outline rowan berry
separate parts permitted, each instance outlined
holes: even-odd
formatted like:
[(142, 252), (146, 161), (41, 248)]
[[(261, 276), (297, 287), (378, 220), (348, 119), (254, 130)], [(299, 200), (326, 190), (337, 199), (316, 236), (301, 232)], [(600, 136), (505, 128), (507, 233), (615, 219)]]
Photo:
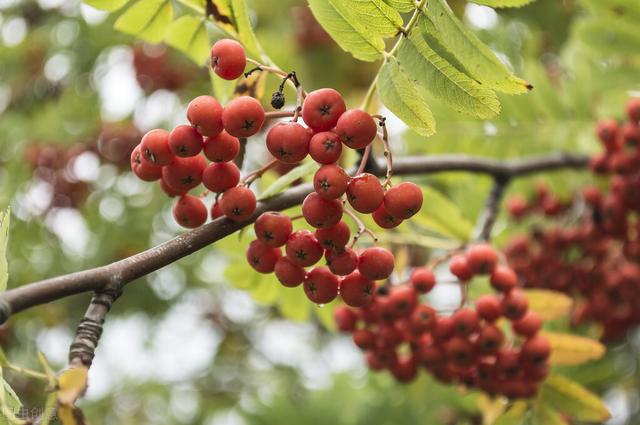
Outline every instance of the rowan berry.
[(169, 145), (169, 134), (166, 130), (160, 129), (156, 129), (148, 132), (143, 136), (140, 145), (140, 151), (146, 160), (155, 165), (162, 166), (170, 164), (174, 158), (174, 154)]
[(202, 136), (211, 137), (215, 137), (223, 130), (222, 117), (223, 108), (215, 98), (211, 96), (202, 95), (195, 98), (188, 105), (186, 113), (188, 120)]
[(268, 132), (266, 138), (266, 144), (267, 148), (272, 155), (279, 160), (285, 163), (295, 163), (299, 162), (305, 158), (309, 152), (309, 144), (311, 137), (309, 131), (297, 122), (282, 122), (273, 126)]
[(346, 111), (346, 105), (340, 93), (331, 88), (324, 88), (313, 91), (306, 96), (302, 110), (302, 117), (305, 123), (311, 128), (318, 132), (325, 131), (332, 129), (336, 124), (341, 115)]
[(208, 212), (206, 207), (200, 198), (189, 195), (182, 195), (177, 201), (173, 208), (173, 214), (176, 221), (182, 226), (188, 228), (195, 228), (200, 226), (205, 223), (208, 215)]
[(444, 346), (445, 350), (447, 356), (454, 365), (461, 367), (465, 367), (469, 366), (474, 362), (475, 358), (473, 345), (466, 339), (456, 336), (446, 342)]
[(342, 145), (337, 134), (328, 131), (317, 133), (311, 137), (309, 144), (309, 154), (315, 161), (321, 164), (331, 164), (337, 162), (341, 155), (342, 149)]
[(450, 272), (455, 276), (456, 276), (461, 283), (466, 283), (474, 276), (470, 269), (467, 258), (463, 255), (456, 255), (451, 258), (449, 265)]
[(402, 219), (408, 219), (419, 211), (423, 202), (423, 196), (421, 188), (412, 182), (403, 182), (387, 190), (384, 196), (384, 205), (387, 211), (393, 216)]
[(275, 275), (282, 285), (288, 287), (294, 287), (298, 286), (303, 282), (306, 275), (305, 269), (295, 263), (288, 257), (282, 255), (275, 264), (274, 270)]
[(353, 272), (342, 278), (340, 282), (340, 293), (341, 297), (346, 304), (353, 307), (363, 307), (370, 304), (372, 302), (375, 291), (375, 283), (363, 276), (357, 271), (353, 271)]
[(405, 285), (401, 286), (395, 286), (391, 288), (388, 296), (389, 302), (389, 307), (395, 317), (409, 317), (416, 307), (418, 302), (417, 293), (410, 286)]
[(356, 269), (358, 257), (356, 253), (350, 248), (345, 247), (341, 250), (327, 250), (325, 253), (325, 259), (330, 270), (337, 275), (344, 276), (350, 274)]
[(307, 267), (317, 263), (323, 255), (323, 249), (313, 233), (307, 230), (299, 230), (292, 233), (289, 237), (286, 243), (286, 255), (296, 264), (302, 267)]
[(234, 221), (245, 221), (254, 213), (257, 205), (256, 198), (253, 192), (248, 188), (241, 186), (237, 186), (224, 192), (220, 201), (220, 207), (225, 216)]
[(231, 39), (221, 39), (214, 44), (210, 52), (211, 60), (211, 65), (215, 73), (220, 77), (226, 80), (234, 80), (240, 77), (243, 73), (247, 62), (244, 47), (238, 42)]
[(481, 295), (476, 301), (476, 310), (479, 316), (483, 319), (489, 322), (493, 322), (497, 320), (502, 314), (502, 310), (501, 301), (498, 297), (491, 295)]
[(286, 215), (276, 212), (271, 211), (260, 214), (254, 225), (254, 230), (257, 238), (265, 244), (274, 247), (279, 247), (284, 245), (291, 234), (293, 228), (291, 219)]
[(513, 269), (507, 266), (501, 265), (497, 265), (494, 269), (490, 276), (490, 282), (493, 288), (498, 291), (506, 293), (510, 291), (517, 286), (518, 278), (516, 274)]
[(232, 136), (245, 138), (254, 135), (260, 131), (265, 120), (265, 113), (261, 104), (255, 99), (249, 96), (241, 96), (228, 103), (224, 109), (222, 115), (223, 128)]
[(324, 199), (314, 192), (311, 192), (304, 200), (302, 206), (302, 213), (307, 223), (316, 228), (325, 228), (335, 226), (341, 220), (343, 213), (342, 203), (338, 200), (332, 200)]
[(428, 292), (432, 290), (436, 283), (435, 275), (431, 269), (427, 267), (419, 267), (414, 270), (411, 275), (410, 280), (411, 284), (416, 291), (423, 294)]
[(152, 163), (145, 160), (141, 153), (140, 144), (133, 149), (130, 158), (130, 164), (132, 172), (139, 178), (144, 181), (154, 181), (159, 179), (162, 175), (162, 167), (155, 165)]
[(512, 328), (517, 334), (527, 338), (533, 337), (542, 327), (542, 320), (538, 314), (532, 311), (528, 311), (522, 318), (516, 321), (512, 322)]
[(349, 204), (357, 211), (361, 213), (371, 213), (377, 210), (383, 202), (384, 198), (384, 191), (377, 177), (368, 173), (363, 173), (351, 178), (348, 184), (346, 193)]
[(254, 240), (249, 245), (246, 252), (246, 257), (248, 262), (254, 269), (260, 273), (270, 273), (274, 271), (275, 266), (281, 255), (281, 250), (278, 248), (274, 248), (267, 245), (258, 240)]
[(373, 118), (365, 111), (358, 109), (352, 109), (343, 113), (337, 121), (335, 131), (346, 146), (353, 149), (363, 149), (373, 141), (377, 134), (377, 127)]
[(238, 139), (230, 135), (225, 131), (223, 130), (215, 136), (209, 136), (204, 139), (203, 152), (206, 157), (211, 161), (216, 162), (226, 162), (234, 160), (240, 151), (240, 143)]
[(504, 341), (504, 335), (500, 328), (494, 325), (490, 324), (489, 325), (483, 326), (478, 333), (477, 346), (479, 350), (482, 354), (492, 354), (498, 351), (501, 347)]
[(415, 307), (415, 308), (411, 314), (410, 319), (411, 328), (415, 331), (419, 333), (429, 331), (435, 326), (436, 322), (436, 317), (437, 313), (433, 307), (424, 304), (422, 304)]
[(522, 291), (515, 289), (505, 295), (502, 301), (501, 306), (503, 311), (503, 315), (508, 318), (512, 320), (517, 320), (523, 317), (527, 311), (528, 307), (528, 302), (526, 297)]
[(334, 311), (333, 317), (338, 329), (343, 332), (353, 332), (355, 329), (358, 321), (358, 317), (356, 312), (352, 309), (348, 307), (344, 306), (338, 306)]
[(394, 257), (392, 253), (385, 248), (377, 247), (370, 247), (361, 252), (358, 258), (358, 269), (362, 275), (372, 280), (380, 280), (388, 278), (392, 272), (394, 267)]
[(194, 127), (187, 125), (180, 125), (176, 127), (169, 133), (168, 142), (171, 149), (174, 154), (179, 157), (192, 157), (197, 155), (201, 152), (203, 144), (203, 138)]
[(384, 202), (372, 213), (372, 217), (376, 224), (382, 228), (387, 229), (395, 228), (404, 221), (400, 218), (395, 217), (388, 212), (386, 208)]
[(185, 158), (179, 157), (174, 158), (173, 162), (166, 166), (162, 167), (162, 177), (166, 184), (173, 189), (180, 192), (185, 192), (199, 185), (202, 181), (202, 176), (207, 164), (203, 156), (198, 155)]
[(202, 176), (202, 183), (206, 188), (215, 193), (221, 193), (238, 185), (240, 178), (240, 171), (234, 162), (222, 162), (220, 163), (210, 163), (205, 169)]
[(316, 237), (322, 245), (324, 249), (332, 251), (342, 251), (350, 239), (350, 228), (345, 222), (341, 220), (334, 226), (317, 229), (315, 232)]
[(636, 124), (640, 123), (640, 98), (633, 98), (628, 101), (626, 106), (626, 110), (629, 121)]
[(336, 199), (341, 197), (345, 193), (349, 181), (349, 177), (343, 168), (334, 164), (327, 164), (329, 165), (324, 165), (315, 173), (313, 181), (315, 192), (323, 198), (326, 199)]
[(327, 267), (316, 267), (307, 273), (303, 285), (305, 294), (313, 302), (319, 304), (325, 304), (334, 300), (338, 294), (339, 282), (338, 277), (333, 274)]
[(473, 274), (488, 274), (492, 272), (498, 261), (498, 256), (496, 251), (490, 244), (476, 244), (469, 248), (466, 253), (467, 262), (470, 270)]
[(477, 330), (479, 324), (477, 311), (467, 308), (462, 308), (455, 312), (451, 317), (453, 321), (454, 327), (455, 332), (461, 336), (466, 337)]
[(544, 365), (551, 353), (551, 346), (547, 338), (538, 335), (526, 340), (521, 347), (521, 353), (522, 359), (525, 363), (539, 366)]

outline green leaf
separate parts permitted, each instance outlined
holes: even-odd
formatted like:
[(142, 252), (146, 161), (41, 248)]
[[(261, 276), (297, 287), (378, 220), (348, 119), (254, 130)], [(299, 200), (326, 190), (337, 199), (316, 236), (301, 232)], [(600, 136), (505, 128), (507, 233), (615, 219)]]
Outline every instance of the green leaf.
[(424, 185), (422, 188), (425, 205), (412, 219), (416, 224), (420, 225), (444, 235), (449, 236), (461, 242), (469, 241), (473, 230), (473, 224), (464, 217), (461, 210), (456, 204), (439, 192), (432, 188)]
[(258, 198), (259, 201), (264, 200), (274, 196), (280, 193), (290, 186), (293, 182), (314, 172), (320, 167), (316, 162), (310, 161), (298, 166), (282, 176), (262, 192)]
[(233, 96), (236, 85), (236, 81), (230, 80), (226, 80), (221, 78), (214, 73), (210, 66), (209, 71), (210, 79), (213, 89), (214, 94), (216, 98), (221, 104), (225, 104), (229, 102)]
[(5, 291), (7, 287), (8, 277), (8, 263), (6, 257), (6, 253), (9, 235), (10, 214), (10, 210), (11, 209), (7, 208), (4, 213), (0, 213), (0, 292)]
[[(336, 326), (334, 318), (334, 313), (335, 309), (338, 305), (337, 300), (332, 302), (321, 306), (319, 305), (312, 305), (313, 311), (321, 324), (328, 330), (335, 330)], [(304, 301), (309, 302), (308, 299)]]
[(231, 0), (230, 3), (231, 9), (238, 35), (239, 40), (243, 45), (249, 54), (257, 58), (261, 58), (262, 52), (261, 48), (253, 29), (249, 16), (246, 0)]
[(122, 14), (115, 23), (114, 26), (117, 30), (137, 36), (147, 41), (154, 43), (158, 43), (164, 39), (166, 31), (170, 24), (173, 18), (173, 9), (169, 0), (139, 0)]
[(557, 411), (547, 403), (543, 401), (536, 401), (533, 406), (532, 417), (531, 419), (532, 425), (567, 425), (567, 423)]
[(429, 136), (435, 134), (435, 121), (431, 112), (428, 106), (421, 96), (416, 96), (417, 88), (415, 84), (397, 62), (395, 58), (390, 58), (388, 62), (383, 65), (377, 80), (377, 89), (380, 99), (384, 105), (410, 127), (419, 134), (425, 136)]
[(558, 410), (567, 414), (578, 421), (597, 422), (605, 421), (611, 417), (610, 413), (602, 400), (576, 382), (569, 379), (563, 376), (554, 374), (548, 377), (542, 385), (540, 398), (546, 403)]
[(522, 401), (516, 401), (501, 415), (498, 418), (492, 425), (520, 425), (524, 422), (524, 418), (528, 411), (528, 407), (526, 403)]
[(549, 332), (540, 332), (540, 335), (545, 337), (550, 343), (552, 350), (550, 363), (554, 365), (576, 365), (599, 359), (605, 354), (606, 350), (605, 346), (598, 341), (593, 339), (576, 335), (563, 333)]
[(491, 7), (496, 8), (502, 8), (521, 7), (530, 3), (535, 0), (470, 0), (474, 3)]
[(97, 9), (111, 12), (115, 11), (119, 9), (126, 4), (130, 0), (84, 0), (84, 4), (85, 3)]
[(408, 12), (414, 9), (415, 7), (415, 1), (411, 0), (384, 0), (385, 3), (397, 10), (401, 12)]
[(167, 32), (166, 39), (167, 44), (183, 52), (198, 65), (203, 65), (206, 61), (209, 54), (210, 44), (204, 18), (186, 15), (174, 21), (169, 28)]
[(424, 8), (426, 15), (431, 21), (435, 30), (431, 35), (440, 41), (464, 66), (467, 72), (477, 80), (492, 89), (507, 93), (515, 94), (527, 92), (530, 88), (527, 82), (517, 77), (502, 63), (491, 49), (479, 40), (476, 35), (461, 22), (454, 14), (444, 0), (434, 0), (428, 2), (427, 6)]
[(342, 49), (350, 53), (356, 58), (365, 61), (374, 61), (380, 59), (385, 48), (383, 38), (372, 30), (373, 27), (369, 27), (369, 23), (379, 19), (368, 16), (365, 24), (361, 16), (359, 19), (353, 8), (352, 1), (336, 0), (309, 0), (309, 5), (313, 14), (318, 21)]
[(303, 291), (298, 288), (285, 288), (282, 292), (278, 300), (278, 307), (282, 314), (288, 319), (296, 321), (304, 321), (308, 320), (311, 312), (311, 304), (306, 297)]
[(456, 68), (437, 53), (422, 35), (419, 27), (401, 43), (397, 54), (399, 61), (409, 76), (417, 82), (423, 89), (427, 90), (437, 98), (445, 102), (458, 111), (480, 118), (490, 118), (496, 116), (500, 111), (500, 105), (496, 95), (493, 91), (484, 87)]

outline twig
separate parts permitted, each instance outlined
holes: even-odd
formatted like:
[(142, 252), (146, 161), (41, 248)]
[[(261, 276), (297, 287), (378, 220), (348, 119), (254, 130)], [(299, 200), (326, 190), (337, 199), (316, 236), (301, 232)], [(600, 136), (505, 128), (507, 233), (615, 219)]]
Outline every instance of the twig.
[[(72, 295), (90, 291), (98, 291), (110, 285), (122, 286), (174, 262), (215, 242), (254, 222), (263, 211), (280, 211), (299, 204), (314, 188), (309, 184), (303, 184), (289, 189), (279, 195), (258, 204), (255, 212), (246, 222), (234, 222), (225, 218), (220, 218), (198, 228), (182, 234), (162, 244), (132, 256), (110, 264), (15, 287), (0, 294), (0, 323), (5, 322), (11, 315), (32, 307), (57, 300)], [(573, 168), (578, 169), (587, 167), (589, 157), (584, 155), (556, 154), (520, 160), (498, 160), (460, 155), (422, 156), (396, 158), (393, 172), (397, 175), (424, 174), (459, 171), (487, 174), (496, 177), (512, 177), (529, 175), (537, 172)], [(381, 170), (385, 167), (376, 161), (376, 175), (382, 175)]]
[(369, 159), (371, 151), (371, 144), (370, 144), (368, 145), (367, 145), (363, 152), (361, 157), (359, 166), (357, 170), (354, 175), (355, 176), (359, 175), (364, 172), (365, 169), (369, 161)]
[(254, 181), (259, 178), (267, 171), (275, 166), (279, 163), (279, 159), (274, 159), (269, 162), (260, 168), (248, 174), (242, 179), (241, 184), (248, 186)]
[(510, 177), (494, 177), (494, 182), (485, 204), (485, 207), (479, 219), (476, 231), (476, 235), (474, 239), (482, 241), (489, 241), (491, 238), (491, 233), (499, 211), (500, 204), (506, 188), (510, 181)]
[(382, 187), (387, 188), (391, 186), (391, 178), (393, 174), (393, 163), (392, 152), (389, 144), (388, 135), (388, 131), (386, 125), (386, 119), (384, 116), (376, 115), (379, 120), (379, 124), (382, 129), (382, 137), (380, 137), (382, 141), (384, 149), (384, 154), (386, 161), (386, 169), (385, 180)]
[(357, 215), (356, 213), (345, 207), (344, 212), (351, 217), (356, 224), (358, 228), (357, 232), (354, 236), (349, 248), (352, 248), (356, 244), (362, 234), (366, 233), (370, 235), (374, 242), (378, 242), (378, 239), (374, 232), (369, 229), (362, 221)]

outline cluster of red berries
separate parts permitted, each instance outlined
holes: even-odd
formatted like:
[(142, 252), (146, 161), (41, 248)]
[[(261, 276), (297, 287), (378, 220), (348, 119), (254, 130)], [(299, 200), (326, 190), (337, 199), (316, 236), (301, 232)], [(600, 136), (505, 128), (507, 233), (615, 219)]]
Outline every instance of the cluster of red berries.
[(593, 157), (591, 163), (594, 173), (611, 175), (608, 187), (602, 190), (595, 186), (587, 186), (581, 191), (588, 213), (572, 226), (553, 226), (543, 229), (537, 228), (528, 236), (518, 236), (509, 243), (505, 251), (509, 262), (520, 277), (521, 284), (527, 287), (541, 287), (565, 292), (577, 299), (573, 320), (576, 325), (587, 320), (599, 322), (603, 327), (603, 339), (615, 340), (624, 336), (627, 330), (640, 324), (640, 305), (637, 301), (637, 294), (640, 290), (640, 222), (637, 218), (640, 206), (640, 99), (633, 99), (627, 105), (628, 121), (622, 125), (610, 119), (600, 122), (597, 127), (597, 135), (604, 147), (604, 153)]
[[(476, 275), (488, 275), (493, 288), (497, 291), (497, 295), (483, 295), (476, 300), (473, 307), (462, 306), (449, 316), (438, 311), (421, 298), (436, 286), (436, 278), (431, 267), (421, 267), (414, 269), (407, 283), (380, 287), (366, 305), (341, 306), (334, 313), (339, 330), (351, 333), (355, 344), (365, 352), (366, 361), (372, 370), (388, 369), (399, 382), (412, 381), (417, 375), (419, 368), (423, 367), (441, 381), (475, 387), (491, 394), (501, 394), (511, 398), (527, 398), (536, 395), (539, 383), (548, 375), (548, 360), (551, 350), (548, 340), (538, 334), (543, 322), (536, 313), (528, 310), (528, 301), (523, 292), (517, 288), (517, 275), (507, 266), (498, 263), (498, 253), (488, 244), (478, 244), (470, 247), (465, 253), (452, 256), (448, 269), (458, 278), (460, 285), (467, 285)], [(499, 321), (500, 317), (506, 319), (511, 325)]]
[(176, 91), (181, 89), (186, 86), (189, 81), (193, 79), (197, 70), (189, 61), (176, 61), (177, 55), (171, 56), (167, 47), (162, 45), (154, 45), (142, 43), (136, 44), (133, 48), (133, 64), (137, 81), (140, 86), (145, 92), (150, 93), (156, 90), (163, 89), (171, 91)]
[(520, 219), (532, 213), (539, 213), (543, 214), (547, 217), (555, 217), (567, 211), (572, 205), (572, 201), (564, 201), (555, 196), (545, 183), (541, 182), (536, 185), (534, 196), (531, 200), (522, 195), (515, 195), (508, 199), (506, 207), (510, 215), (515, 219)]

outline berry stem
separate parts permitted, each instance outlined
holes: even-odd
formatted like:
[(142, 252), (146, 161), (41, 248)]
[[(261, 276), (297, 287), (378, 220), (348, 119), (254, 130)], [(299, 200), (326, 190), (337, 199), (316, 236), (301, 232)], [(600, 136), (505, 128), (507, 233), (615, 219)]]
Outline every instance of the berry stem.
[(296, 115), (296, 111), (268, 111), (270, 112), (265, 112), (265, 120), (290, 117), (295, 117)]
[[(268, 66), (261, 63), (250, 58), (247, 58), (247, 62), (252, 64), (257, 67), (245, 73), (245, 76), (252, 73), (256, 71), (263, 71), (275, 74), (283, 78), (285, 82), (289, 82), (290, 85), (297, 90), (301, 85), (297, 79), (294, 73), (288, 73), (284, 71), (279, 68), (272, 66)], [(302, 89), (303, 97), (306, 97), (307, 93)]]
[(355, 176), (359, 175), (363, 173), (369, 158), (371, 150), (371, 144), (369, 144), (365, 148), (361, 158), (360, 164), (355, 174), (354, 173)]
[(241, 184), (245, 186), (249, 186), (252, 182), (259, 178), (267, 171), (277, 165), (279, 161), (276, 159), (274, 159), (269, 162), (260, 168), (255, 170), (248, 174), (242, 179)]
[(375, 115), (373, 116), (379, 120), (379, 124), (382, 129), (382, 134), (380, 138), (382, 141), (384, 149), (384, 154), (386, 161), (386, 171), (385, 180), (382, 186), (386, 189), (391, 187), (391, 178), (393, 174), (393, 161), (392, 154), (388, 138), (388, 131), (386, 125), (386, 117), (379, 115)]
[(306, 95), (301, 85), (297, 85), (297, 92), (296, 105), (292, 121), (297, 122), (300, 113), (302, 109), (302, 106), (304, 99)]
[(369, 229), (362, 221), (357, 215), (356, 213), (345, 207), (344, 211), (347, 215), (351, 217), (356, 224), (358, 228), (357, 232), (354, 236), (349, 248), (353, 248), (358, 240), (362, 234), (366, 233), (370, 235), (374, 242), (377, 243), (378, 239), (374, 232)]

